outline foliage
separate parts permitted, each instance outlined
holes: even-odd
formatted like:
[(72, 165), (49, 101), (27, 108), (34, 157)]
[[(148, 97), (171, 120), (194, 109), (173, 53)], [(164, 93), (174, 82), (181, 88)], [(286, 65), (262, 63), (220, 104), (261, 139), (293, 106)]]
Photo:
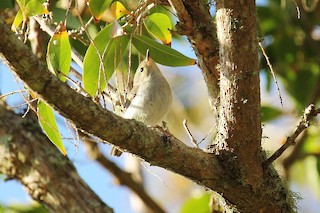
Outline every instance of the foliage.
[[(17, 0), (16, 2), (19, 8), (12, 23), (12, 30), (18, 33), (25, 32), (28, 18), (37, 15), (47, 15), (52, 26), (60, 26), (48, 40), (47, 59), (48, 68), (63, 81), (69, 81), (70, 66), (77, 67), (71, 61), (71, 55), (76, 52), (83, 60), (83, 64), (77, 64), (83, 70), (81, 80), (86, 93), (97, 100), (103, 102), (102, 94), (117, 73), (127, 74), (126, 70), (133, 70), (149, 48), (152, 57), (157, 63), (172, 67), (194, 65), (196, 61), (171, 48), (174, 27), (173, 18), (160, 6), (156, 5), (145, 13), (136, 12), (128, 5), (127, 1), (89, 0), (89, 6), (78, 13), (82, 20), (78, 19), (76, 12), (72, 12), (58, 4), (54, 4), (48, 9), (44, 0)], [(289, 115), (297, 119), (305, 107), (311, 103), (319, 103), (320, 92), (320, 69), (319, 64), (320, 46), (319, 25), (320, 15), (316, 12), (305, 12), (300, 8), (298, 12), (295, 4), (291, 2), (281, 8), (281, 0), (270, 0), (266, 4), (257, 7), (259, 34), (263, 41), (267, 55), (284, 89), (281, 93), (292, 101), (292, 110), (287, 110), (271, 104), (264, 104), (261, 108), (262, 121), (266, 123), (275, 121)], [(308, 156), (307, 160), (298, 163), (292, 167), (291, 180), (308, 182), (312, 176), (313, 190), (320, 194), (319, 188), (320, 159), (315, 157), (320, 155), (319, 141), (320, 133), (316, 127), (308, 131), (307, 136), (298, 152), (297, 161), (303, 159)], [(38, 111), (39, 121), (45, 133), (64, 155), (66, 152), (52, 108), (42, 101), (38, 101)], [(205, 195), (199, 199), (193, 198), (187, 201), (183, 206), (181, 212), (192, 212), (189, 210), (203, 208), (203, 212), (209, 212), (207, 204), (210, 196)], [(264, 57), (260, 55), (261, 71), (265, 73), (266, 91), (271, 91), (274, 87), (271, 73)], [(14, 4), (12, 1), (0, 1), (0, 8), (12, 8)], [(133, 23), (138, 17), (140, 21), (138, 25)], [(303, 168), (305, 172), (295, 172)], [(48, 16), (51, 11), (53, 17)], [(301, 11), (301, 18), (297, 17)], [(128, 82), (122, 82), (124, 86)]]
[[(258, 22), (260, 36), (264, 41), (266, 52), (276, 73), (278, 80), (280, 80), (285, 90), (280, 92), (288, 95), (290, 99), (284, 103), (285, 107), (291, 104), (287, 102), (292, 100), (292, 110), (288, 111), (270, 106), (262, 107), (262, 118), (267, 121), (284, 116), (293, 116), (298, 120), (304, 108), (311, 103), (319, 104), (320, 90), (320, 72), (319, 59), (320, 51), (319, 23), (320, 17), (316, 8), (314, 11), (306, 12), (303, 3), (298, 5), (298, 9), (294, 3), (289, 3), (282, 7), (282, 1), (276, 0), (270, 0), (267, 4), (258, 7), (258, 11), (259, 23)], [(319, 159), (312, 156), (318, 156), (320, 153), (318, 146), (318, 140), (320, 133), (317, 128), (310, 128), (306, 134), (308, 136), (301, 141), (302, 145), (298, 147), (294, 157), (295, 160), (302, 160), (309, 156), (317, 163), (310, 164), (310, 159), (305, 162), (300, 162), (299, 165), (306, 164), (304, 168), (305, 172), (295, 172), (290, 176), (291, 180), (306, 179), (314, 175), (314, 171), (318, 171)], [(266, 73), (267, 89), (270, 91), (272, 80), (271, 74), (263, 56), (261, 57), (262, 72)], [(320, 194), (320, 178), (316, 181), (312, 181), (313, 184), (312, 189), (318, 194)], [(296, 166), (290, 170), (299, 170)], [(310, 183), (311, 181), (305, 181)]]
[(191, 213), (197, 210), (197, 213), (209, 213), (210, 211), (209, 203), (210, 199), (210, 195), (208, 194), (203, 194), (202, 196), (196, 197), (191, 198), (187, 200), (184, 204), (181, 209), (181, 213)]
[[(172, 26), (171, 19), (165, 14), (156, 12), (145, 14), (134, 14), (129, 12), (121, 2), (114, 2), (107, 0), (91, 0), (88, 5), (91, 13), (83, 16), (81, 22), (74, 20), (74, 17), (69, 15), (65, 16), (66, 12), (61, 10), (58, 5), (53, 5), (52, 13), (55, 18), (57, 12), (57, 17), (61, 22), (57, 27), (48, 44), (47, 53), (47, 62), (49, 70), (58, 76), (61, 81), (66, 81), (70, 67), (72, 50), (69, 39), (68, 31), (79, 31), (78, 36), (73, 39), (84, 41), (83, 43), (75, 43), (74, 49), (86, 49), (83, 62), (83, 83), (85, 91), (93, 97), (100, 96), (105, 89), (107, 84), (112, 77), (117, 68), (124, 57), (130, 57), (134, 60), (138, 58), (131, 56), (132, 52), (131, 48), (134, 46), (134, 54), (139, 53), (144, 56), (148, 48), (154, 61), (169, 66), (183, 66), (195, 64), (195, 60), (187, 57), (164, 44), (170, 44), (172, 39), (171, 32)], [(23, 30), (28, 20), (27, 17), (31, 17), (36, 15), (49, 13), (45, 4), (45, 0), (18, 0), (17, 2), (20, 8), (12, 25), (12, 30), (16, 31)], [(66, 152), (54, 118), (52, 108), (41, 101), (38, 103), (38, 110), (39, 120), (44, 131), (50, 139), (59, 149), (64, 155)], [(142, 33), (138, 33), (137, 26), (129, 22), (116, 20), (127, 14), (126, 19), (139, 17), (147, 30)], [(106, 22), (102, 22), (105, 13), (109, 12), (113, 17), (111, 23)], [(88, 30), (91, 28), (95, 29), (93, 34)], [(86, 43), (90, 43), (88, 48), (82, 45)], [(94, 17), (95, 22), (91, 22), (91, 15)], [(161, 44), (154, 40), (158, 39), (164, 43)], [(86, 26), (80, 26), (85, 21), (87, 22)], [(153, 39), (149, 38), (149, 33), (155, 38)], [(81, 31), (81, 27), (86, 31)]]
[(42, 206), (36, 203), (35, 203), (31, 205), (26, 205), (12, 204), (8, 206), (1, 206), (0, 204), (0, 213), (35, 213), (48, 213), (49, 211)]

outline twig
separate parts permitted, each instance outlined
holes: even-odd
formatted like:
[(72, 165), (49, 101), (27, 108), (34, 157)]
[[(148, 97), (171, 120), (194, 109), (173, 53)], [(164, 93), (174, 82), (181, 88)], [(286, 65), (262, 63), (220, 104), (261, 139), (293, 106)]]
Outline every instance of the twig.
[(0, 95), (0, 99), (2, 99), (8, 96), (13, 95), (18, 93), (21, 94), (21, 93), (26, 92), (26, 93), (29, 91), (25, 90), (20, 91), (22, 90), (17, 90), (15, 91), (14, 91), (7, 93), (3, 95)]
[(313, 117), (317, 116), (320, 112), (320, 108), (316, 109), (315, 108), (314, 104), (310, 104), (305, 110), (300, 122), (293, 134), (289, 137), (287, 137), (287, 139), (285, 143), (270, 157), (263, 163), (263, 167), (266, 168), (275, 160), (280, 156), (281, 156), (284, 151), (290, 146), (295, 144), (295, 140), (304, 130), (310, 126), (310, 121)]
[[(283, 166), (285, 170), (287, 177), (289, 173), (288, 171), (292, 164), (298, 160), (301, 160), (302, 156), (305, 156), (305, 154), (301, 152), (302, 148), (302, 147), (305, 143), (307, 138), (309, 137), (308, 132), (304, 131), (301, 136), (296, 142), (296, 144), (291, 152), (283, 161)], [(320, 97), (320, 77), (318, 77), (316, 81), (315, 86), (313, 89), (313, 90), (309, 103), (316, 103)], [(320, 50), (319, 53), (320, 55)]]
[[(22, 91), (20, 93), (23, 99), (26, 103), (28, 107), (27, 109), (22, 116), (22, 118), (25, 118), (30, 110), (30, 109), (37, 115), (39, 122), (41, 117), (38, 112), (37, 107), (37, 106), (32, 104), (36, 99), (37, 101), (39, 96), (31, 100), (23, 94), (23, 92), (24, 90), (20, 87), (19, 80), (20, 77), (17, 75), (13, 75), (15, 76), (14, 79), (15, 80), (17, 85), (19, 89), (18, 91)], [(45, 119), (41, 120), (46, 124), (54, 131), (62, 136), (62, 138), (66, 138), (58, 129), (54, 127)], [(62, 154), (66, 156), (68, 154), (66, 153), (62, 153), (62, 151), (60, 150)], [(50, 140), (51, 142), (51, 139)], [(53, 144), (53, 141), (52, 142)]]
[(262, 42), (259, 42), (259, 46), (262, 52), (264, 57), (265, 57), (268, 67), (269, 67), (274, 80), (277, 88), (280, 100), (281, 107), (283, 108), (283, 103), (281, 94), (277, 79), (276, 78), (275, 73), (273, 69), (272, 64), (271, 64), (267, 55), (261, 43)]
[(119, 184), (126, 186), (139, 196), (144, 203), (154, 212), (165, 212), (146, 192), (143, 188), (141, 184), (137, 183), (133, 178), (131, 174), (126, 172), (121, 169), (114, 163), (105, 157), (101, 152), (97, 144), (94, 140), (94, 139), (85, 134), (81, 132), (79, 132), (80, 137), (84, 140), (88, 153), (91, 159), (95, 160), (102, 166), (106, 169), (118, 180)]
[(301, 18), (301, 14), (300, 9), (296, 1), (297, 0), (293, 0), (294, 3), (297, 11), (297, 18), (300, 19)]
[(302, 151), (301, 153), (302, 148), (304, 145), (306, 141), (306, 140), (309, 136), (308, 132), (306, 131), (305, 130), (295, 142), (296, 144), (293, 148), (293, 149), (289, 155), (283, 160), (282, 164), (285, 171), (285, 175), (288, 179), (290, 173), (289, 170), (293, 163), (294, 164), (297, 160), (301, 159)]
[(74, 74), (74, 76), (77, 80), (82, 81), (82, 74), (77, 71), (76, 69), (71, 66), (70, 69), (69, 73), (70, 72), (73, 76)]
[[(76, 91), (81, 92), (87, 97), (90, 95), (83, 89), (85, 88), (82, 88), (80, 83), (76, 81), (75, 81), (72, 79), (67, 75), (59, 71), (58, 70), (58, 74), (66, 78), (68, 82), (72, 83), (76, 88)], [(70, 66), (70, 71), (72, 71), (72, 73), (77, 73), (77, 71), (71, 67)], [(76, 75), (75, 76), (78, 80), (78, 76)], [(81, 75), (80, 73), (79, 75)]]
[(216, 124), (215, 124), (204, 137), (198, 144), (198, 145), (202, 143), (211, 133), (216, 127)]
[(11, 109), (21, 108), (22, 107), (29, 104), (30, 103), (34, 102), (38, 100), (38, 98), (33, 98), (35, 99), (28, 100), (28, 103), (22, 103), (15, 106), (11, 106)]
[(132, 42), (133, 32), (130, 36), (129, 47), (129, 51), (128, 56), (129, 54), (128, 61), (128, 73), (126, 86), (124, 88), (125, 92), (124, 90), (124, 98), (126, 101), (128, 92), (129, 90), (130, 92), (133, 86), (133, 79), (131, 79), (131, 75), (132, 61)]
[(66, 128), (67, 129), (69, 134), (70, 134), (71, 138), (64, 138), (67, 140), (74, 146), (76, 150), (74, 154), (74, 158), (76, 156), (79, 150), (79, 146), (80, 142), (79, 135), (77, 130), (73, 123), (69, 122), (68, 120), (64, 118), (64, 124)]
[[(39, 17), (35, 16), (34, 18), (38, 23), (43, 31), (45, 31), (48, 35), (53, 36), (54, 32), (54, 29), (53, 29), (49, 26)], [(76, 62), (74, 63), (78, 64), (81, 69), (83, 69), (83, 57), (73, 48), (72, 47), (71, 53), (72, 59)], [(112, 98), (116, 97), (116, 95), (111, 93), (114, 91), (115, 91), (112, 86), (108, 82), (108, 85), (107, 85), (110, 90), (111, 87), (111, 92), (110, 92), (108, 93), (109, 99), (107, 100), (112, 100)], [(74, 69), (72, 68), (71, 67), (70, 71), (73, 75), (74, 74), (77, 79), (82, 80), (82, 75)], [(99, 54), (99, 51), (96, 52)], [(109, 94), (110, 93), (112, 94)]]
[(190, 138), (192, 143), (195, 144), (196, 147), (199, 148), (198, 143), (194, 137), (192, 135), (187, 125), (187, 121), (185, 118), (183, 121), (183, 125), (187, 133)]

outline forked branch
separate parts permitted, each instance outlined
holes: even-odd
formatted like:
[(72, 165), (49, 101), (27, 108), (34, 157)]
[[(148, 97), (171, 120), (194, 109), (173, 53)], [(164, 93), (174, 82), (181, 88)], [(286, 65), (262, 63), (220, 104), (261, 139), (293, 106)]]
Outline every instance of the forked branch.
[(316, 109), (314, 104), (310, 104), (305, 110), (300, 122), (293, 134), (287, 138), (286, 142), (270, 157), (264, 162), (263, 167), (266, 168), (274, 161), (279, 157), (280, 157), (285, 150), (292, 145), (296, 144), (295, 143), (295, 140), (304, 130), (310, 126), (310, 121), (320, 113), (320, 108)]

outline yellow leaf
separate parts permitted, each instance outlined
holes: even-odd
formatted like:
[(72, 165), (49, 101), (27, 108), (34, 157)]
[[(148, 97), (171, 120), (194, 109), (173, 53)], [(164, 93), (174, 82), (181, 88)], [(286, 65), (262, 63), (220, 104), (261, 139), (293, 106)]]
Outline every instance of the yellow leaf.
[(110, 7), (111, 12), (115, 19), (116, 17), (117, 21), (118, 19), (125, 15), (130, 14), (130, 13), (124, 6), (121, 2), (117, 1), (116, 1), (112, 3)]

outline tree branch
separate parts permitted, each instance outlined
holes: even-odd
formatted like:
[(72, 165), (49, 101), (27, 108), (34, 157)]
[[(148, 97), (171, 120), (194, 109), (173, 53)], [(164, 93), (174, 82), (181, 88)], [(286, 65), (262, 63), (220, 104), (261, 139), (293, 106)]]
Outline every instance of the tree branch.
[(258, 46), (256, 20), (256, 8), (255, 1), (251, 0), (247, 1), (229, 1), (217, 1), (216, 8), (217, 36), (218, 34), (220, 61), (220, 70), (221, 74), (220, 83), (220, 109), (218, 138), (219, 142), (216, 146), (216, 151), (220, 153), (225, 165), (232, 167), (235, 174), (242, 179), (244, 183), (251, 185), (254, 188), (259, 186), (264, 174), (262, 168), (260, 155), (261, 147), (261, 135), (262, 137), (260, 114), (260, 85), (258, 59)]
[[(202, 71), (204, 76), (208, 91), (209, 97), (209, 101), (211, 106), (214, 111), (214, 116), (218, 116), (219, 100), (219, 73), (217, 65), (219, 61), (219, 53), (218, 48), (219, 46), (216, 34), (216, 28), (212, 18), (209, 11), (209, 7), (205, 1), (193, 0), (169, 0), (170, 5), (175, 11), (178, 17), (179, 21), (176, 27), (178, 33), (182, 35), (186, 35), (189, 41), (193, 48), (198, 59), (198, 65)], [(156, 2), (158, 0), (153, 0)]]
[[(98, 137), (104, 141), (106, 141), (139, 156), (152, 164), (166, 168), (178, 173), (198, 182), (202, 185), (208, 185), (209, 188), (216, 188), (224, 173), (222, 169), (214, 158), (214, 154), (209, 153), (205, 153), (201, 150), (188, 147), (183, 143), (172, 136), (169, 138), (164, 137), (161, 132), (148, 128), (140, 122), (124, 119), (104, 109), (95, 103), (91, 98), (82, 96), (66, 84), (62, 82), (48, 70), (46, 66), (36, 58), (26, 46), (11, 32), (2, 19), (0, 19), (0, 33), (3, 37), (0, 41), (0, 51), (11, 70), (19, 76), (25, 83), (28, 87), (38, 94), (38, 96), (55, 108), (63, 116), (75, 124), (78, 129), (85, 131)], [(183, 160), (184, 164), (179, 163)]]
[(134, 192), (145, 204), (153, 212), (162, 213), (160, 212), (165, 212), (147, 193), (142, 186), (142, 185), (135, 181), (130, 173), (124, 171), (120, 168), (114, 163), (105, 157), (101, 152), (97, 144), (98, 143), (95, 143), (91, 137), (89, 137), (82, 133), (80, 133), (81, 138), (83, 139), (89, 155), (91, 159), (95, 160), (103, 167), (111, 173), (117, 180), (119, 184), (126, 186)]
[(264, 162), (263, 166), (266, 168), (275, 160), (282, 155), (283, 152), (290, 146), (295, 144), (295, 140), (304, 130), (310, 126), (310, 122), (312, 118), (316, 116), (320, 113), (320, 109), (315, 109), (315, 108), (314, 104), (310, 104), (305, 110), (300, 122), (293, 134), (289, 137), (287, 137), (287, 139), (285, 143), (271, 156)]
[(82, 130), (123, 149), (137, 155), (151, 164), (170, 170), (186, 177), (203, 186), (221, 193), (231, 203), (236, 204), (240, 211), (247, 212), (256, 212), (259, 210), (266, 212), (274, 212), (279, 209), (291, 212), (294, 205), (288, 202), (291, 197), (281, 181), (276, 175), (264, 174), (267, 181), (261, 182), (260, 187), (254, 189), (249, 185), (244, 185), (233, 172), (228, 167), (221, 163), (215, 155), (211, 153), (206, 153), (201, 150), (189, 147), (173, 136), (168, 136), (156, 129), (150, 129), (140, 122), (124, 119), (108, 111), (95, 103), (89, 97), (85, 97), (78, 93), (60, 80), (50, 72), (44, 64), (39, 61), (21, 41), (9, 30), (4, 21), (0, 17), (0, 51), (5, 58), (6, 62), (12, 71), (18, 75), (30, 89), (34, 91), (40, 98), (44, 100), (52, 106), (63, 116), (73, 122), (78, 129)]
[(89, 213), (94, 212), (114, 212), (111, 208), (104, 204), (101, 200), (87, 185), (79, 176), (75, 168), (70, 161), (59, 153), (49, 140), (42, 132), (37, 120), (30, 115), (23, 119), (6, 108), (0, 100), (0, 173), (5, 174), (8, 178), (12, 178), (16, 179), (23, 184), (30, 195), (40, 203), (53, 212), (85, 212)]

